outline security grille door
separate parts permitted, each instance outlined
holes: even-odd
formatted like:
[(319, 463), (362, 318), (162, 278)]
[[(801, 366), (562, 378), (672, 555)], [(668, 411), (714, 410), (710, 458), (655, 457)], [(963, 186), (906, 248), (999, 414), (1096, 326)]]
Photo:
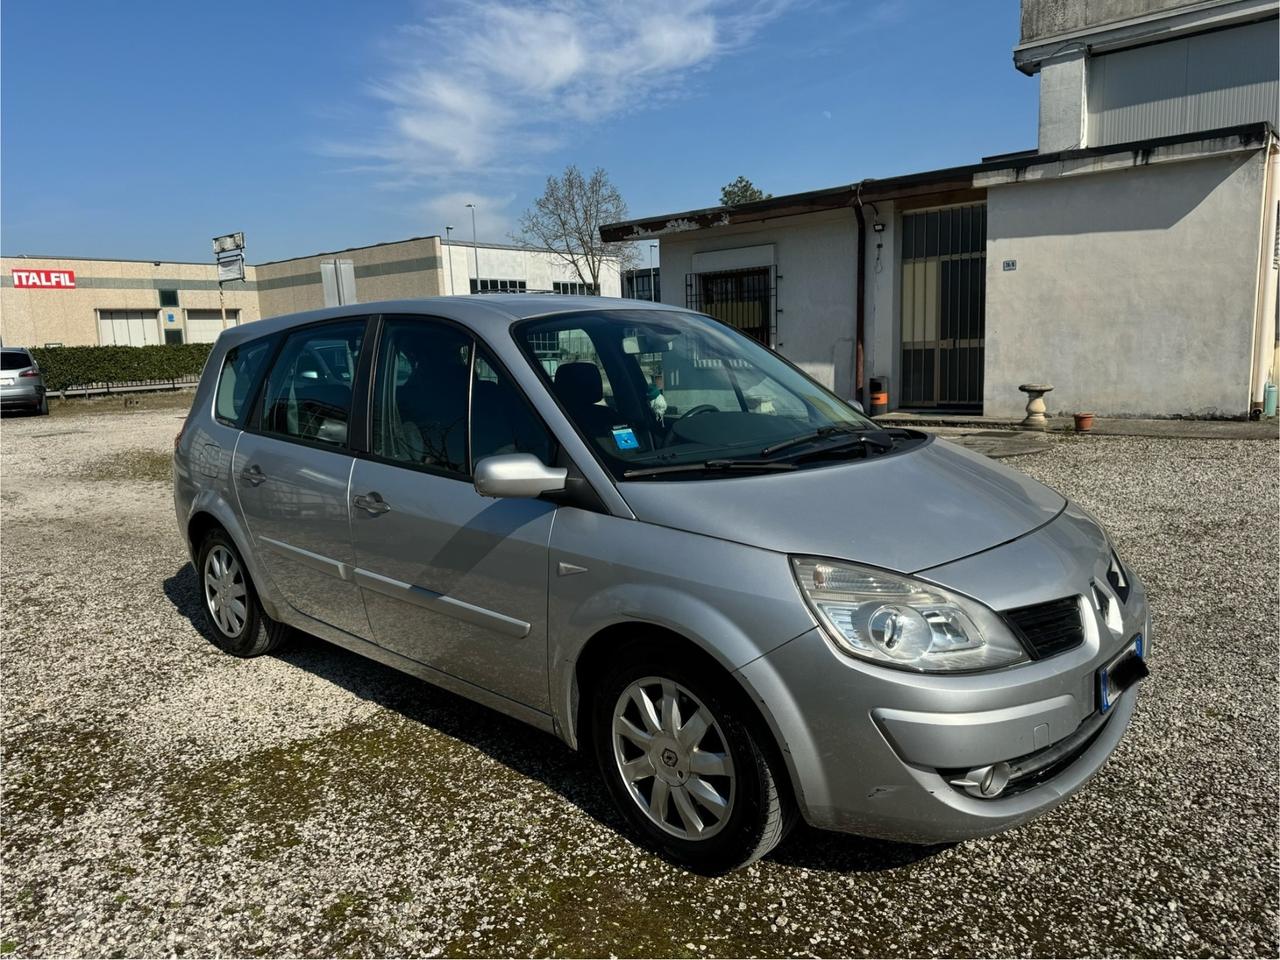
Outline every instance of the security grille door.
[(774, 321), (774, 267), (763, 267), (750, 269), (686, 275), (686, 307), (706, 314), (767, 346), (772, 346)]
[(902, 362), (900, 407), (921, 407), (981, 411), (984, 367), (986, 204), (977, 204), (907, 214), (902, 219), (902, 283), (901, 290)]

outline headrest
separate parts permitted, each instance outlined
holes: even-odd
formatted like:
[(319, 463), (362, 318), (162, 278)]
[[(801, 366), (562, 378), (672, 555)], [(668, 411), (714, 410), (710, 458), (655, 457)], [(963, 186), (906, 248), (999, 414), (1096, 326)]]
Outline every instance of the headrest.
[(589, 405), (598, 403), (603, 397), (602, 379), (598, 367), (592, 362), (580, 361), (560, 364), (557, 369), (554, 380), (556, 391), (566, 403), (574, 405)]

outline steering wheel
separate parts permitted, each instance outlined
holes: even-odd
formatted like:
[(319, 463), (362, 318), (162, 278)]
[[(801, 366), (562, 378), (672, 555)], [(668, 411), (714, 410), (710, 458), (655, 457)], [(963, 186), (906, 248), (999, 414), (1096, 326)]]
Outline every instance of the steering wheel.
[(686, 419), (698, 415), (711, 412), (720, 412), (719, 408), (710, 404), (701, 404), (694, 407), (682, 414), (681, 419)]

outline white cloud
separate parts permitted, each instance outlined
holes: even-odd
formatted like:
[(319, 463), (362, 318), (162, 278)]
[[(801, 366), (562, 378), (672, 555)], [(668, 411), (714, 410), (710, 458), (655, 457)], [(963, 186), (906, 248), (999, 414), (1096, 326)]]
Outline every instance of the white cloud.
[(653, 0), (643, 5), (616, 0), (457, 0), (447, 6), (430, 5), (420, 22), (403, 27), (387, 52), (388, 71), (369, 86), (381, 110), (377, 115), (381, 128), (332, 147), (332, 151), (381, 172), (384, 181), (404, 185), (425, 181), (451, 184), (464, 177), (478, 183), (517, 171), (537, 170), (539, 155), (588, 135), (586, 127), (637, 108), (653, 96), (678, 94), (690, 74), (749, 43), (792, 0)]

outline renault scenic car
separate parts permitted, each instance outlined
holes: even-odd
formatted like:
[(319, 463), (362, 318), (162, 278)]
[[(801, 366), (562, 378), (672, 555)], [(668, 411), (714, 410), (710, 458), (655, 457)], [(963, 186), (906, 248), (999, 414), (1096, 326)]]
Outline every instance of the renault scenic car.
[(526, 721), (592, 756), (633, 832), (672, 859), (703, 871), (728, 870), (769, 852), (800, 816), (817, 828), (923, 843), (962, 840), (1010, 828), (1055, 807), (1099, 769), (1129, 726), (1151, 642), (1144, 588), (1088, 512), (1014, 470), (925, 433), (879, 426), (771, 351), (713, 318), (655, 303), (527, 294), (373, 303), (259, 321), (221, 333), (174, 449), (176, 517), (193, 559), (210, 628), (221, 649), (243, 658), (267, 653), (294, 627)]

